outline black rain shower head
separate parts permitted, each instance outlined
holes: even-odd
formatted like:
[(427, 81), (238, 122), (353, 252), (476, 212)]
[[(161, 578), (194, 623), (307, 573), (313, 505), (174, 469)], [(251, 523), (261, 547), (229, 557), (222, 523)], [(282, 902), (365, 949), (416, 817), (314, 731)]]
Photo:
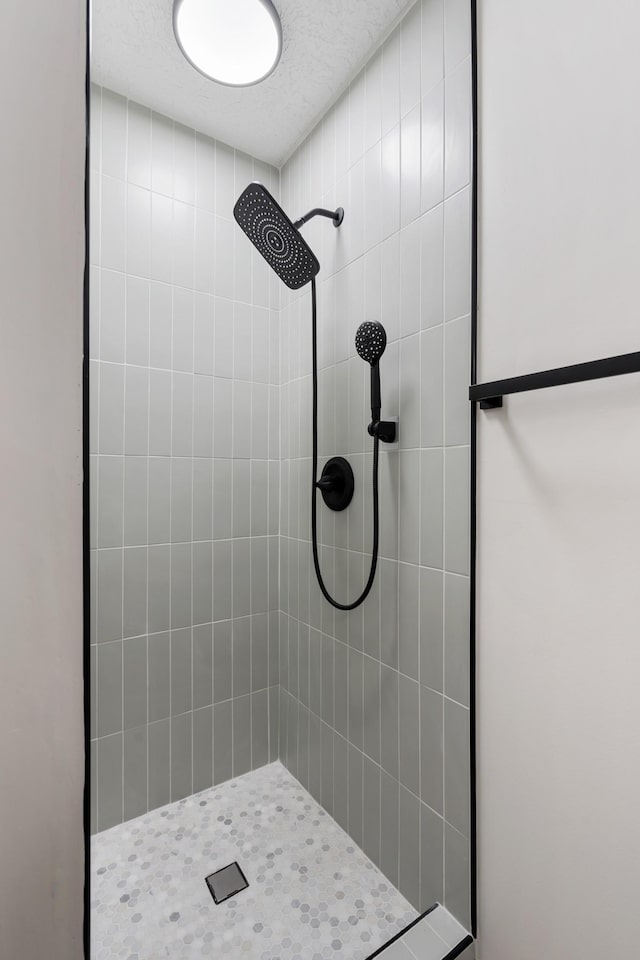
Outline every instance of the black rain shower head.
[(234, 217), (239, 225), (267, 262), (285, 284), (291, 289), (298, 289), (315, 278), (320, 268), (319, 262), (305, 241), (276, 201), (262, 184), (253, 181), (241, 194), (234, 207)]
[(378, 363), (386, 347), (387, 340), (385, 330), (381, 323), (374, 321), (365, 321), (359, 327), (356, 333), (355, 344), (358, 355), (366, 362), (373, 366)]

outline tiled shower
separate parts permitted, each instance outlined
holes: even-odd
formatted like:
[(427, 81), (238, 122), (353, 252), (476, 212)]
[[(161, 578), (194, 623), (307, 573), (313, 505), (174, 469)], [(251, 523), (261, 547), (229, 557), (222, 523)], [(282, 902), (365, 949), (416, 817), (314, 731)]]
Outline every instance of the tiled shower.
[[(471, 85), (469, 9), (463, 0), (419, 0), (279, 171), (98, 86), (92, 89), (91, 164), (91, 291), (92, 829), (97, 833), (279, 760), (417, 911), (442, 902), (467, 929), (470, 925), (469, 596), (469, 464)], [(293, 219), (315, 205), (346, 209), (340, 229), (317, 219), (301, 229), (318, 258), (319, 438), (321, 463), (333, 454), (349, 457), (357, 485), (350, 509), (335, 515), (319, 504), (320, 563), (329, 586), (343, 603), (360, 593), (368, 568), (371, 539), (371, 442), (368, 433), (368, 369), (355, 352), (354, 333), (363, 320), (379, 320), (389, 340), (381, 362), (383, 415), (399, 417), (399, 443), (380, 452), (380, 559), (372, 596), (350, 614), (335, 610), (320, 597), (311, 556), (311, 336), (309, 291), (290, 292), (277, 280), (232, 219), (233, 203), (251, 179), (263, 182)]]
[(95, 659), (94, 732), (94, 825), (101, 830), (275, 759), (278, 755), (279, 314), (277, 288), (231, 221), (234, 196), (254, 176), (277, 189), (278, 172), (108, 92), (93, 88), (91, 148), (93, 175), (91, 291), (92, 486), (93, 654)]
[(390, 341), (381, 363), (383, 415), (399, 415), (399, 450), (381, 451), (381, 561), (373, 593), (364, 605), (349, 613), (334, 610), (319, 596), (310, 550), (310, 307), (308, 291), (296, 296), (283, 289), (281, 317), (281, 368), (280, 661), (280, 754), (283, 761), (413, 904), (426, 908), (435, 901), (445, 902), (468, 925), (469, 751), (469, 541), (469, 415), (466, 395), (470, 364), (470, 62), (468, 23), (451, 4), (444, 34), (439, 4), (417, 4), (281, 171), (284, 210), (303, 211), (319, 201), (326, 207), (345, 206), (345, 221), (337, 234), (316, 220), (305, 229), (319, 257), (320, 455), (345, 455), (353, 466), (359, 495), (345, 513), (322, 512), (321, 566), (341, 602), (357, 596), (367, 576), (371, 538), (371, 441), (367, 433), (369, 370), (355, 352), (354, 331), (363, 320), (380, 320)]

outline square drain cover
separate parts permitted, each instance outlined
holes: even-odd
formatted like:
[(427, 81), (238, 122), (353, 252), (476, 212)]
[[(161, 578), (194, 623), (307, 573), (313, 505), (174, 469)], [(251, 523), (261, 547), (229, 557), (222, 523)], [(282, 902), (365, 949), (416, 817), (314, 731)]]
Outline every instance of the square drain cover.
[(249, 884), (240, 867), (236, 861), (207, 876), (205, 879), (210, 892), (216, 904), (219, 904), (238, 893), (247, 888)]

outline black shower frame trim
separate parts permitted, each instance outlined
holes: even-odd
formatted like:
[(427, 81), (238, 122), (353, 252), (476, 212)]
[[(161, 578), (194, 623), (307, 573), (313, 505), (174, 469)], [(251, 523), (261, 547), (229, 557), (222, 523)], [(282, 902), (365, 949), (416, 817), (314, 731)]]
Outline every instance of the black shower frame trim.
[[(472, 936), (477, 939), (477, 795), (476, 700), (476, 607), (477, 583), (477, 404), (470, 403), (470, 567), (469, 672), (470, 736), (470, 915)], [(477, 0), (471, 0), (471, 67), (472, 89), (472, 168), (471, 247), (471, 344), (470, 385), (475, 385), (477, 381), (478, 301), (478, 54), (477, 31)]]
[(471, 935), (468, 935), (462, 940), (446, 954), (443, 960), (454, 960), (460, 956), (467, 948), (473, 944), (474, 940)]
[[(85, 958), (90, 959), (90, 813), (91, 805), (90, 702), (90, 537), (89, 434), (90, 410), (89, 390), (90, 344), (89, 301), (90, 228), (89, 220), (90, 174), (89, 152), (90, 110), (90, 69), (89, 46), (90, 24), (90, 0), (85, 5), (86, 38), (85, 53), (85, 172), (84, 197), (85, 261), (83, 283), (82, 444), (83, 485), (82, 553), (83, 573), (83, 689), (85, 772), (83, 799), (84, 856), (84, 898), (83, 941)], [(470, 487), (470, 830), (470, 890), (471, 934), (477, 938), (477, 814), (476, 793), (477, 771), (476, 738), (476, 615), (476, 497), (477, 441), (476, 404), (471, 402)], [(472, 140), (471, 278), (471, 358), (470, 385), (477, 384), (477, 316), (478, 166), (478, 103), (477, 0), (471, 0)], [(435, 905), (414, 921), (420, 920), (434, 909)], [(373, 960), (382, 950), (378, 950), (367, 960)]]
[(85, 752), (83, 806), (84, 848), (84, 892), (83, 947), (85, 960), (90, 960), (90, 814), (91, 807), (90, 710), (91, 699), (90, 680), (90, 500), (89, 371), (90, 366), (89, 335), (90, 322), (89, 309), (90, 225), (90, 48), (90, 0), (86, 1), (85, 9), (86, 42), (85, 47), (85, 161), (84, 206), (85, 254), (83, 284), (83, 350), (82, 373), (82, 457), (83, 479), (82, 499), (83, 507), (82, 529), (83, 603), (83, 676), (84, 748)]

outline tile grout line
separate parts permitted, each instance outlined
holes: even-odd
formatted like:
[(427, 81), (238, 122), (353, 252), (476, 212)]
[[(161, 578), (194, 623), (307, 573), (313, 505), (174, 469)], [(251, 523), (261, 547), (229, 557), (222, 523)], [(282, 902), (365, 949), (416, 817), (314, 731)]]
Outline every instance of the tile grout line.
[(289, 692), (287, 691), (288, 696), (297, 701), (302, 708), (313, 714), (320, 723), (325, 725), (331, 732), (334, 737), (338, 737), (343, 740), (349, 745), (353, 746), (365, 759), (379, 768), (381, 774), (385, 774), (397, 783), (399, 787), (407, 791), (413, 798), (426, 807), (440, 819), (461, 836), (465, 838), (465, 834), (457, 827), (446, 819), (444, 813), (437, 810), (424, 800), (409, 787), (391, 773), (378, 761), (377, 761), (354, 744), (331, 724), (321, 716), (315, 713), (308, 708)]

